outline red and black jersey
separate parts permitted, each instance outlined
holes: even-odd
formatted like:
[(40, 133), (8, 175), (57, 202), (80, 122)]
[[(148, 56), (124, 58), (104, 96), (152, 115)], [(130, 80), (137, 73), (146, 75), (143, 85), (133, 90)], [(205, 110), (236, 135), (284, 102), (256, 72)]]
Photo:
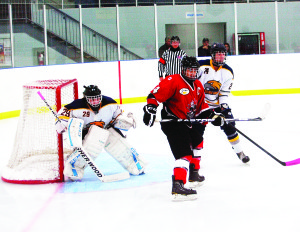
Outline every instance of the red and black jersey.
[(200, 81), (196, 80), (190, 84), (179, 74), (175, 74), (167, 77), (158, 84), (151, 92), (147, 99), (147, 104), (154, 104), (158, 106), (160, 102), (164, 104), (164, 110), (166, 114), (162, 113), (162, 118), (176, 117), (182, 119), (190, 119), (194, 118), (204, 111), (209, 109), (207, 104), (204, 100), (204, 89)]

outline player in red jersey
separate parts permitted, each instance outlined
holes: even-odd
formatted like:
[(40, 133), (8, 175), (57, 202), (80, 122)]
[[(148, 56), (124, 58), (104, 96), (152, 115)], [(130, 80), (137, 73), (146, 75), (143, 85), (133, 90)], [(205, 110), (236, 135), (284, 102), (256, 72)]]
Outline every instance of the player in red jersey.
[(163, 102), (163, 107), (161, 114), (161, 119), (172, 119), (167, 122), (161, 122), (161, 129), (167, 137), (169, 144), (175, 159), (174, 169), (172, 179), (172, 194), (175, 200), (189, 200), (197, 198), (197, 192), (193, 189), (189, 189), (184, 187), (187, 181), (187, 174), (189, 171), (189, 178), (190, 186), (197, 187), (200, 183), (204, 181), (204, 177), (199, 175), (200, 162), (200, 158), (197, 153), (202, 147), (203, 137), (190, 121), (180, 122), (177, 119), (183, 119), (210, 118), (214, 119), (212, 125), (219, 126), (224, 124), (224, 118), (221, 114), (217, 114), (210, 110), (207, 104), (204, 100), (205, 95), (203, 87), (200, 81), (198, 80), (201, 75), (198, 75), (199, 65), (196, 58), (187, 56), (182, 59), (182, 70), (181, 74), (176, 74), (168, 76), (157, 85), (150, 93), (147, 98), (147, 105), (144, 106), (144, 115), (143, 120), (146, 125), (152, 127), (156, 117), (156, 113), (159, 103)]

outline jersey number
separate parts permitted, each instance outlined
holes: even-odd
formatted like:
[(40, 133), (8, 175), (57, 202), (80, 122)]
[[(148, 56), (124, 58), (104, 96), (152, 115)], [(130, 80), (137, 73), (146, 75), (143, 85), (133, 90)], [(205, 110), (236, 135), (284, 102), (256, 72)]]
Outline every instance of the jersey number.
[(153, 94), (157, 93), (157, 91), (161, 88), (158, 86), (154, 88), (156, 89), (153, 90)]
[(90, 116), (90, 112), (88, 111), (83, 111), (83, 117), (89, 117)]
[(60, 114), (67, 117), (70, 117), (70, 111), (68, 109), (64, 108), (62, 113)]

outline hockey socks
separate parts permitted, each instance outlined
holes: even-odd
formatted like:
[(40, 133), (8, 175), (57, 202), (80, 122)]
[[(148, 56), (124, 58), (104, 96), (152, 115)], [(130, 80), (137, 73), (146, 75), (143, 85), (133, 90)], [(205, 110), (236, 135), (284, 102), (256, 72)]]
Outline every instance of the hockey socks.
[(192, 160), (192, 156), (185, 156), (181, 158), (176, 160), (175, 162), (174, 169), (174, 176), (175, 180), (180, 180), (185, 184), (187, 180), (187, 173), (189, 169), (189, 165), (191, 160)]

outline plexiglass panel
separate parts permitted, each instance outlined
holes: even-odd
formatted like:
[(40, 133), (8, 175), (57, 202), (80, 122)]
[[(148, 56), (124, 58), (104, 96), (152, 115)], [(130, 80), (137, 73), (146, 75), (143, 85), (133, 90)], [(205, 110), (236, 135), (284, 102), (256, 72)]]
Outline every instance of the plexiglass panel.
[(121, 56), (121, 60), (144, 59), (151, 59), (156, 58), (155, 32), (154, 21), (155, 23), (154, 17), (155, 15), (154, 6), (147, 7), (119, 7), (120, 27), (120, 34)]
[(300, 51), (300, 40), (299, 42), (300, 34), (300, 2), (290, 2), (288, 3), (278, 3), (278, 29), (279, 39), (278, 37), (279, 43), (279, 53), (299, 53)]
[(15, 67), (34, 66), (40, 65), (44, 65), (44, 58), (42, 54), (44, 49), (43, 31), (39, 28), (35, 27), (35, 25), (31, 23), (32, 15), (32, 8), (34, 5), (27, 3), (23, 3), (25, 4), (19, 3), (21, 4), (12, 4), (13, 18), (13, 30), (14, 36), (13, 34), (14, 48), (14, 61)]
[[(85, 59), (88, 59), (89, 57), (95, 61), (113, 61), (118, 60), (117, 31), (117, 26), (116, 7), (108, 7), (104, 8), (98, 8), (88, 9), (86, 8), (82, 10), (82, 19), (84, 27), (83, 30), (83, 37), (84, 51), (87, 53)], [(89, 60), (92, 62), (93, 60)]]
[(210, 56), (210, 52), (198, 52), (199, 48), (204, 45), (205, 49), (203, 50), (205, 51), (207, 45), (206, 42), (208, 39), (208, 45), (211, 46), (214, 42), (221, 43), (228, 43), (232, 49), (233, 42), (232, 39), (232, 34), (234, 34), (234, 9), (233, 4), (219, 4), (217, 5), (197, 5), (197, 40), (198, 44), (197, 53), (198, 56)]
[[(276, 32), (275, 9), (275, 3), (262, 3), (258, 5), (256, 4), (237, 4), (237, 32), (242, 35), (238, 35), (239, 47), (239, 54), (267, 54), (276, 53)], [(265, 52), (262, 51), (265, 50)]]
[[(165, 37), (168, 36), (172, 37), (173, 36), (178, 36), (180, 39), (180, 48), (186, 52), (190, 56), (195, 56), (195, 26), (194, 19), (191, 15), (194, 11), (194, 5), (172, 6), (159, 6), (157, 11), (158, 23), (158, 35), (159, 47), (163, 45), (165, 41)], [(174, 17), (175, 14), (178, 17)]]
[(1, 30), (0, 39), (0, 69), (3, 68), (8, 68), (12, 67), (11, 47), (11, 36), (10, 32), (9, 13), (9, 9), (8, 5), (2, 4), (0, 4), (0, 13), (1, 11), (0, 20), (0, 32)]
[[(256, 1), (255, 5), (251, 1), (240, 0), (233, 4), (226, 0), (179, 1), (175, 0), (155, 1), (136, 1), (62, 0), (38, 0), (34, 1), (26, 0), (5, 0), (0, 2), (0, 30), (0, 68), (74, 63), (123, 60), (148, 59), (158, 58), (156, 52), (165, 42), (166, 36), (178, 35), (181, 40), (180, 47), (191, 56), (198, 56), (197, 50), (202, 44), (203, 38), (209, 38), (210, 45), (214, 42), (230, 43), (231, 53), (235, 54), (235, 20), (237, 20), (239, 55), (252, 54), (291, 53), (300, 52), (300, 45), (298, 41), (300, 30), (299, 21), (300, 1), (292, 1), (276, 2), (270, 1)], [(81, 56), (80, 23), (80, 4), (82, 11), (82, 31), (83, 59)], [(13, 37), (10, 36), (9, 5), (12, 9), (12, 25)], [(196, 2), (197, 24), (195, 28), (194, 7)], [(157, 32), (155, 26), (155, 8), (157, 13)], [(46, 19), (47, 36), (45, 40), (44, 25)], [(119, 19), (119, 35), (117, 28), (117, 19)], [(44, 17), (44, 4), (46, 11), (46, 17)], [(121, 42), (118, 47), (118, 35)], [(235, 8), (237, 14), (235, 19)]]

